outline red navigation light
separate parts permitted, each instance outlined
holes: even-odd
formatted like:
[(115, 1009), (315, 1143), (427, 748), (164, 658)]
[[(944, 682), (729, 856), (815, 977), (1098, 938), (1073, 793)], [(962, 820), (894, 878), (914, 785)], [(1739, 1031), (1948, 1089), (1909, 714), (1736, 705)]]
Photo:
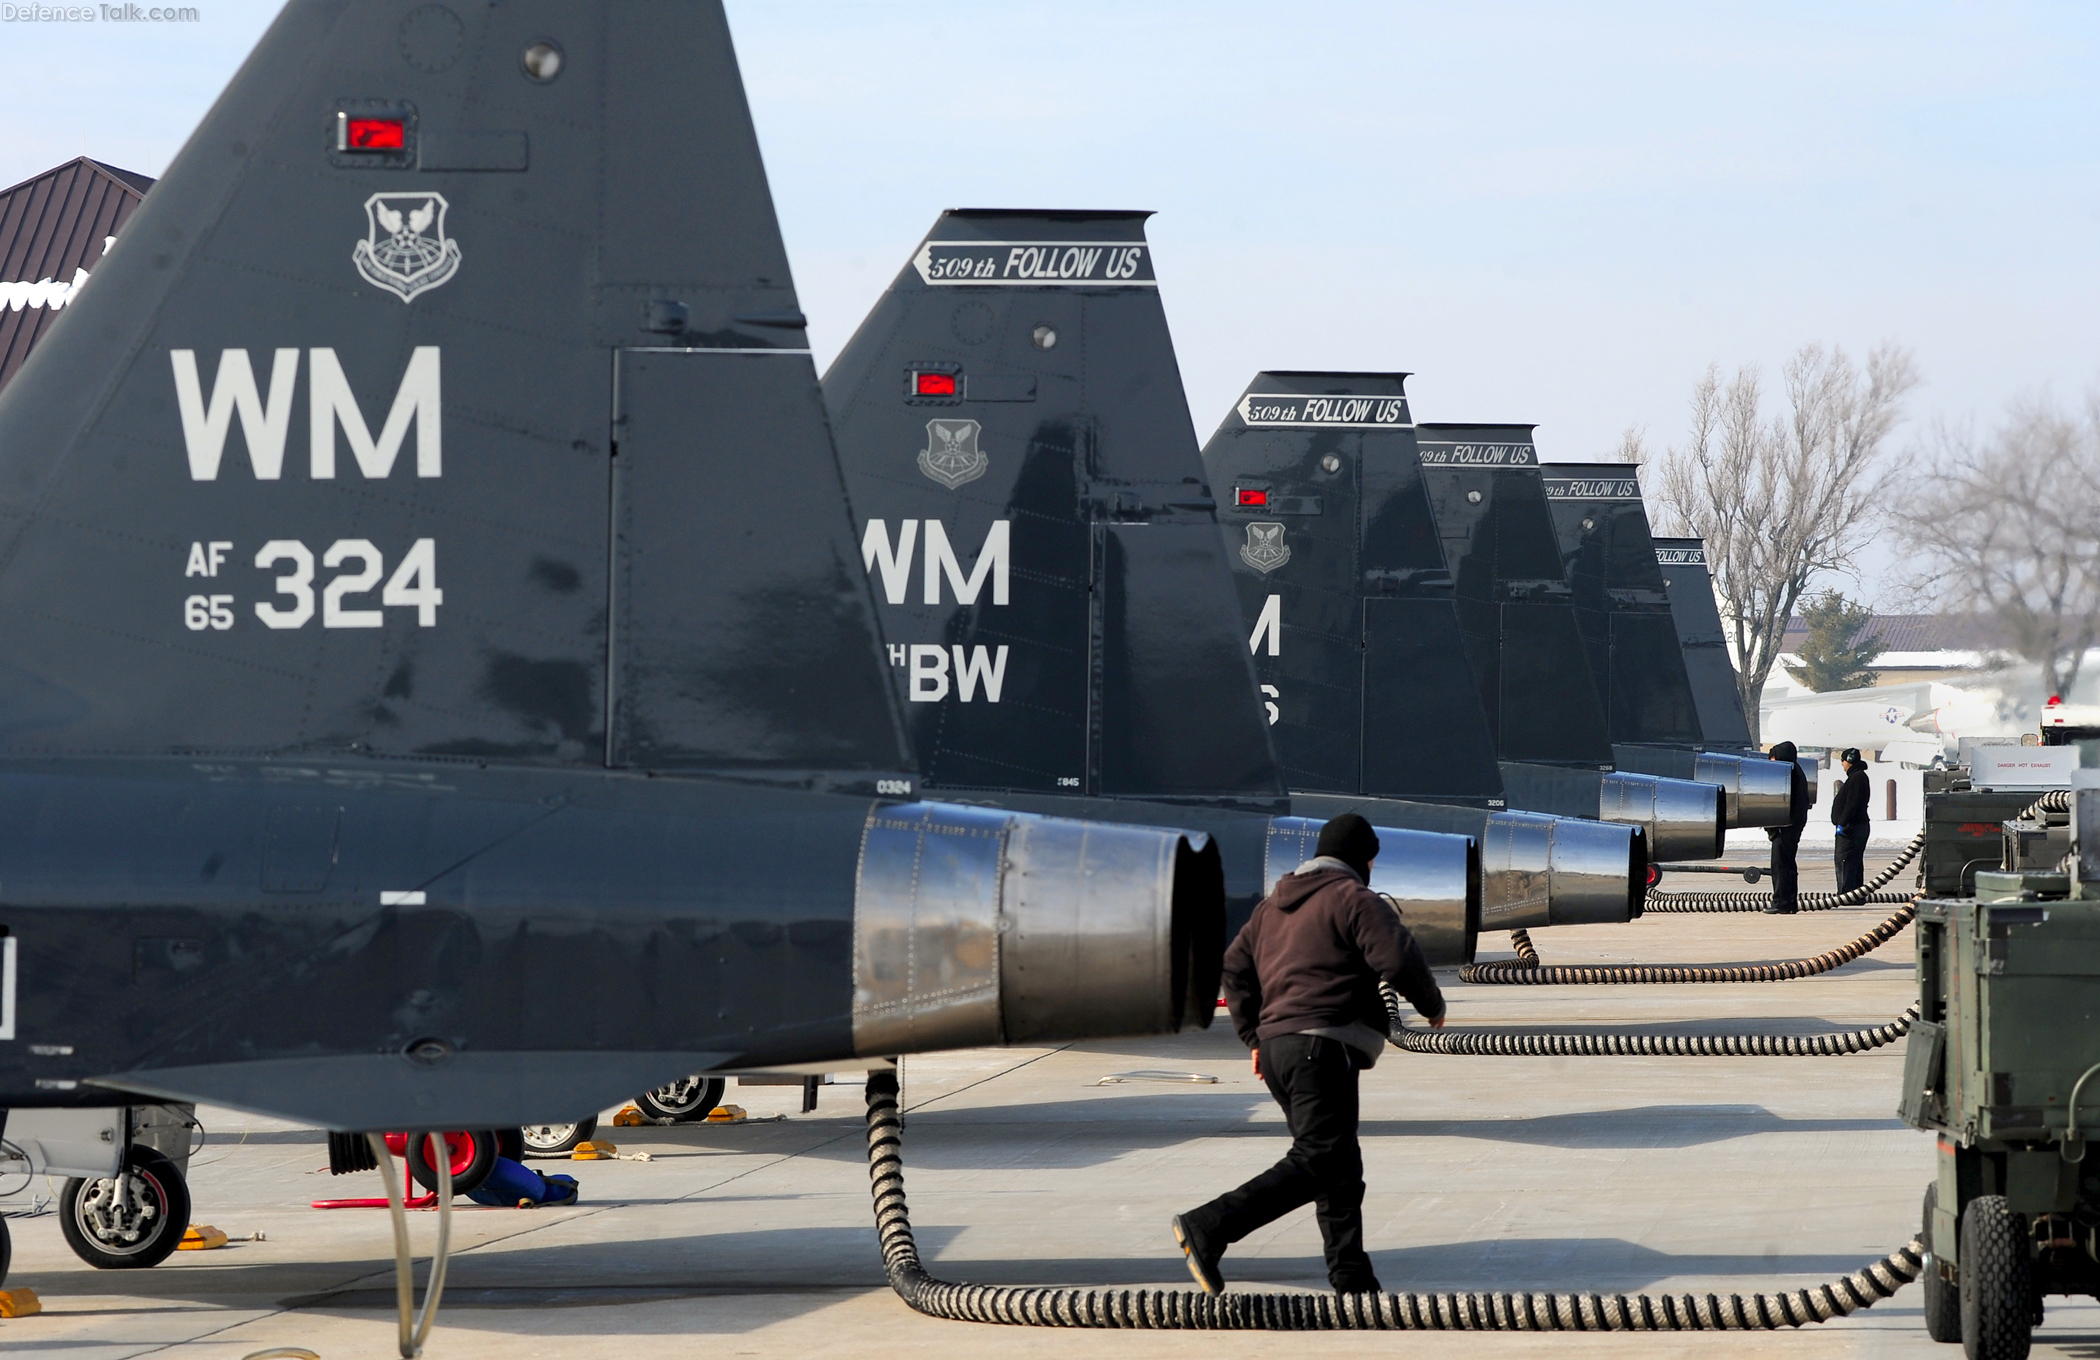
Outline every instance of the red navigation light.
[(1266, 507), (1268, 503), (1268, 491), (1264, 489), (1248, 488), (1243, 487), (1235, 489), (1235, 503), (1240, 506)]
[(926, 372), (915, 372), (914, 377), (914, 394), (921, 396), (937, 396), (952, 397), (958, 395), (958, 377), (953, 374)]
[(2047, 705), (2052, 707), (2059, 706), (2063, 703), (2061, 695), (2051, 695), (2047, 701)]
[(351, 118), (347, 120), (346, 139), (346, 150), (397, 150), (405, 148), (405, 126), (403, 121), (395, 119), (363, 118)]

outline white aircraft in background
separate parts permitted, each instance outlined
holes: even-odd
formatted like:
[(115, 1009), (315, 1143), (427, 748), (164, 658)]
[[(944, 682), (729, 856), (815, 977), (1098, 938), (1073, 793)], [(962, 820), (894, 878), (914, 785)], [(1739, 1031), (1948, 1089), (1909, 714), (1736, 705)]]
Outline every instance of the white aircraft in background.
[[(1878, 761), (1929, 766), (1937, 758), (1953, 759), (1961, 738), (2014, 738), (2035, 733), (2053, 696), (2044, 692), (2039, 666), (2021, 663), (1944, 680), (1921, 681), (1768, 700), (1761, 708), (1761, 733), (1766, 744), (1792, 739), (1798, 746), (1879, 751)], [(2081, 705), (2100, 703), (2100, 672), (2090, 656), (2071, 694), (2060, 696), (2060, 704)]]

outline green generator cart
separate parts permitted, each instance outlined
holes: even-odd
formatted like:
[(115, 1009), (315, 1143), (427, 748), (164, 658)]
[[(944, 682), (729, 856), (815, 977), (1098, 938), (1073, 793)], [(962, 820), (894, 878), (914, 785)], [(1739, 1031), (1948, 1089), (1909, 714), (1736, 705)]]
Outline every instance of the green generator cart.
[[(1909, 1035), (1900, 1114), (1908, 1124), (1937, 1134), (1938, 1176), (1925, 1192), (1922, 1236), (1929, 1253), (1923, 1281), (1926, 1324), (1935, 1341), (1961, 1341), (1970, 1360), (2022, 1360), (2046, 1294), (2100, 1295), (2100, 1156), (2087, 1157), (2088, 1141), (2100, 1130), (2100, 940), (2100, 833), (2073, 847), (2059, 871), (1989, 871), (1974, 873), (1975, 897), (1928, 899), (1920, 905), (1916, 937), (1922, 1016)], [(2073, 830), (2100, 811), (2100, 791), (2080, 792)]]

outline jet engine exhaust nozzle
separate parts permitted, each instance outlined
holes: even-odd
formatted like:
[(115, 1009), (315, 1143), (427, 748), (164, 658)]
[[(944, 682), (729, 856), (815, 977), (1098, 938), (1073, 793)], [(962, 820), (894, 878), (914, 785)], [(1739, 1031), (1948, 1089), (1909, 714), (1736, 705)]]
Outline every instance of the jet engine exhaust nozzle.
[(1207, 837), (1178, 831), (933, 803), (878, 806), (865, 824), (854, 906), (852, 1030), (855, 1053), (876, 1056), (968, 1047), (1161, 1034), (1208, 1026), (1214, 1014), (1223, 953), (1224, 881), (1219, 851)]
[(1704, 752), (1695, 757), (1694, 777), (1700, 781), (1720, 784), (1725, 792), (1728, 827), (1754, 828), (1786, 825), (1791, 815), (1791, 778), (1787, 763), (1760, 757)]
[[(1479, 847), (1471, 836), (1374, 826), (1380, 845), (1368, 886), (1394, 906), (1432, 967), (1452, 966), (1473, 961), (1481, 924), (1482, 886)], [(1301, 817), (1275, 817), (1269, 823), (1264, 881), (1269, 892), (1284, 875), (1315, 856), (1322, 821)]]
[(1724, 853), (1727, 814), (1725, 789), (1712, 782), (1684, 780), (1638, 773), (1618, 772), (1604, 775), (1600, 787), (1599, 821), (1610, 823), (1641, 825), (1648, 831), (1650, 854), (1657, 860), (1715, 859)]
[(1489, 816), (1482, 853), (1483, 929), (1496, 930), (1590, 923), (1622, 923), (1638, 916), (1645, 898), (1649, 854), (1644, 827), (1505, 810)]

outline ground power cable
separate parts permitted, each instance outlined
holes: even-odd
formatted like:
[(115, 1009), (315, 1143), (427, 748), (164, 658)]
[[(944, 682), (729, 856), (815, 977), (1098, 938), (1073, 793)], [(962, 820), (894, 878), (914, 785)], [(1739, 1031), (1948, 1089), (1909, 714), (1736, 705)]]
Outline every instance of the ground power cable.
[[(1873, 880), (1847, 892), (1803, 894), (1798, 896), (1798, 909), (1805, 911), (1827, 910), (1873, 903), (1891, 903), (1909, 901), (1909, 894), (1881, 891), (1914, 859), (1924, 846), (1926, 834), (1922, 828), (1895, 860), (1883, 868)], [(1644, 900), (1642, 913), (1693, 913), (1761, 911), (1774, 901), (1772, 892), (1721, 892), (1663, 893), (1651, 891)], [(2028, 813), (2043, 805), (2039, 801)]]
[(1613, 965), (1543, 965), (1528, 937), (1516, 943), (1518, 959), (1467, 964), (1458, 971), (1460, 980), (1468, 983), (1546, 985), (1593, 984), (1727, 983), (1784, 981), (1814, 976), (1848, 964), (1897, 936), (1915, 919), (1918, 899), (1913, 898), (1871, 929), (1852, 940), (1816, 956), (1774, 963), (1705, 965), (1647, 964)]
[(1915, 1002), (1894, 1020), (1883, 1025), (1809, 1035), (1726, 1033), (1665, 1034), (1545, 1032), (1481, 1028), (1428, 1030), (1409, 1027), (1401, 1016), (1397, 994), (1381, 983), (1391, 1026), (1388, 1042), (1405, 1052), (1445, 1056), (1531, 1056), (1834, 1057), (1866, 1053), (1886, 1046), (1905, 1036), (1922, 1011)]
[(1255, 1291), (1211, 1295), (1196, 1289), (1099, 1288), (977, 1285), (937, 1279), (925, 1270), (915, 1244), (904, 1191), (901, 1124), (894, 1073), (869, 1073), (866, 1122), (872, 1199), (885, 1272), (892, 1289), (913, 1310), (934, 1318), (995, 1324), (1074, 1328), (1212, 1330), (1633, 1331), (1766, 1331), (1832, 1321), (1890, 1297), (1921, 1274), (1924, 1246), (1916, 1240), (1853, 1273), (1812, 1287), (1778, 1293), (1629, 1295), (1465, 1292), (1353, 1294)]

